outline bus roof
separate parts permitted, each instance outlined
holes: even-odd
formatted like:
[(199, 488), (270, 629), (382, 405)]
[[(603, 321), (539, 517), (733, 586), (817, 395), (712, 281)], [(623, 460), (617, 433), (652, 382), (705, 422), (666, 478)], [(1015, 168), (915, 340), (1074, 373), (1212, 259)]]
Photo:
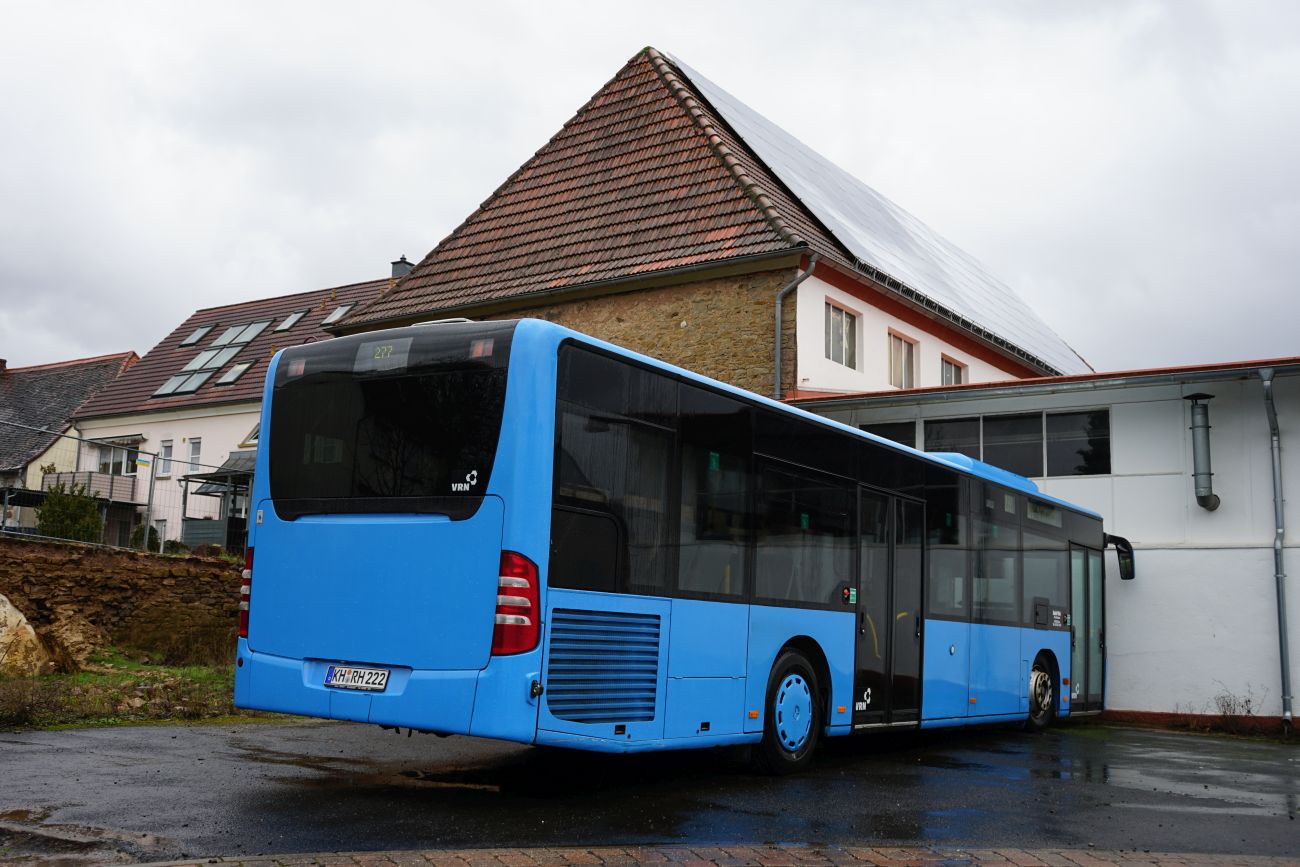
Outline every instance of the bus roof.
[(520, 319), (518, 327), (528, 329), (538, 328), (553, 332), (562, 339), (573, 339), (675, 374), (691, 381), (704, 384), (752, 403), (770, 408), (852, 434), (935, 465), (942, 466), (968, 476), (996, 483), (1020, 491), (1041, 501), (1101, 520), (1102, 516), (1094, 511), (1044, 493), (1030, 479), (958, 453), (933, 453), (921, 451), (814, 413), (720, 381), (552, 322), (534, 319)]

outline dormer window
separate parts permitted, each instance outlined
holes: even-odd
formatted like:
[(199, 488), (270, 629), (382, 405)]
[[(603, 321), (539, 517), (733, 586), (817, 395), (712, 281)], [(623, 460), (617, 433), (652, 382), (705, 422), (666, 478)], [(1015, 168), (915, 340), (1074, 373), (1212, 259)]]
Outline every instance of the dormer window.
[(349, 312), (355, 305), (353, 304), (346, 304), (338, 307), (333, 311), (322, 321), (321, 325), (331, 324), (339, 320)]

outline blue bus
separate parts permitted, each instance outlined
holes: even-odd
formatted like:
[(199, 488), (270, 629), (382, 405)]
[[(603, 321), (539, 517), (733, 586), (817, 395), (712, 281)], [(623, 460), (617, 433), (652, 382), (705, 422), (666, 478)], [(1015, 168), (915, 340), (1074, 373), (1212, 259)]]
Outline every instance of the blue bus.
[(237, 655), (235, 699), (239, 707), (537, 744), (620, 752), (752, 743), (757, 764), (778, 774), (803, 767), (821, 738), (872, 730), (1022, 721), (1033, 728), (1103, 706), (1103, 550), (1107, 541), (1099, 515), (1040, 494), (1030, 481), (963, 456), (925, 454), (540, 320), (497, 322), (447, 322), (355, 335), (283, 350), (270, 365), (265, 389)]

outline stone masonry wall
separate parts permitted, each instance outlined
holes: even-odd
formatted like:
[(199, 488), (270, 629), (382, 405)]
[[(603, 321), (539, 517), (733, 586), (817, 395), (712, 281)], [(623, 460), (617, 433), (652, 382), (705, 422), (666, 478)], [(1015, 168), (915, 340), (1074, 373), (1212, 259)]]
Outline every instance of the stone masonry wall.
[[(773, 355), (774, 303), (777, 292), (798, 272), (790, 268), (559, 303), (492, 316), (497, 319), (526, 317), (543, 318), (749, 390), (770, 396), (773, 383)], [(792, 292), (783, 303), (783, 382), (787, 388), (797, 381), (795, 365), (795, 300)]]
[[(238, 611), (241, 566), (227, 561), (193, 557), (162, 556), (69, 543), (41, 542), (0, 538), (0, 592), (24, 615), (64, 667), (75, 667), (78, 641), (85, 640), (87, 630), (93, 634), (91, 641), (108, 641), (186, 658), (224, 653), (226, 643), (233, 658)], [(80, 629), (69, 629), (70, 624), (88, 624)]]

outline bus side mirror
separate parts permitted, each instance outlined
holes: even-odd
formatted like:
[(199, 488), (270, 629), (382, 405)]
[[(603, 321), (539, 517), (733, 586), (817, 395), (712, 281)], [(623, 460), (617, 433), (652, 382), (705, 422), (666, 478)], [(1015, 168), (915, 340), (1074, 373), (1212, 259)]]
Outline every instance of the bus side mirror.
[(1114, 546), (1116, 550), (1121, 580), (1133, 580), (1135, 576), (1135, 559), (1132, 544), (1125, 538), (1107, 534), (1106, 539), (1107, 544)]

